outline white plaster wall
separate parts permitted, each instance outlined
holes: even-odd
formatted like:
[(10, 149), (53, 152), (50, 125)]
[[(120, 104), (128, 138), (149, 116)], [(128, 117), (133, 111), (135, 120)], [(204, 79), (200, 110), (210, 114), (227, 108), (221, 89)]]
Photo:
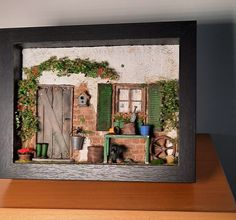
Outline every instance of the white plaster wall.
[[(120, 76), (118, 83), (150, 83), (162, 79), (178, 79), (179, 75), (179, 45), (145, 45), (139, 46), (133, 46), (85, 47), (61, 48), (43, 48), (23, 49), (23, 67), (30, 67), (39, 64), (53, 56), (57, 56), (58, 58), (67, 57), (72, 59), (79, 58), (89, 58), (90, 60), (94, 60), (98, 62), (104, 61), (108, 61), (111, 67), (115, 69)], [(88, 89), (91, 96), (90, 102), (93, 106), (96, 113), (97, 109), (97, 91), (98, 83), (104, 83), (108, 81), (100, 78), (93, 78), (85, 77), (84, 74), (73, 74), (69, 77), (65, 76), (63, 77), (59, 77), (53, 72), (44, 72), (39, 80), (41, 84), (57, 84), (78, 85), (82, 83), (87, 83)], [(86, 138), (81, 155), (80, 161), (87, 161), (87, 148), (90, 144), (90, 139)], [(24, 74), (22, 78), (26, 78)], [(105, 135), (102, 132), (101, 135)]]
[[(178, 79), (179, 73), (179, 45), (145, 45), (141, 46), (125, 46), (93, 47), (54, 48), (43, 48), (23, 49), (23, 66), (26, 67), (37, 65), (53, 56), (57, 56), (58, 58), (67, 57), (72, 59), (79, 58), (88, 58), (91, 60), (95, 60), (99, 62), (104, 61), (108, 61), (111, 67), (115, 69), (120, 74), (120, 79), (115, 82), (124, 83), (150, 83), (162, 79)], [(62, 77), (58, 77), (54, 72), (44, 72), (40, 80), (40, 84), (57, 84), (78, 85), (83, 82), (88, 84), (89, 92), (91, 95), (91, 103), (95, 108), (96, 112), (97, 100), (97, 84), (106, 82), (108, 80), (97, 78), (92, 78), (84, 77), (84, 74), (73, 74), (69, 77), (66, 76)]]
[[(104, 60), (109, 62), (110, 66), (114, 68), (121, 76), (119, 82), (126, 82), (139, 83), (148, 82), (162, 78), (169, 78), (174, 79), (178, 78), (179, 72), (179, 45), (145, 45), (143, 46), (131, 46), (87, 47), (61, 48), (46, 48), (24, 49), (23, 52), (23, 66), (27, 67), (36, 65), (48, 59), (52, 56), (56, 56), (60, 58), (66, 56), (73, 59), (80, 57), (81, 58), (88, 58), (91, 60), (95, 60), (99, 62)], [(43, 80), (50, 81), (56, 81), (57, 83), (66, 82), (74, 84), (76, 83), (68, 78), (67, 80), (63, 79), (49, 79), (43, 78)], [(121, 66), (123, 63), (124, 67)]]

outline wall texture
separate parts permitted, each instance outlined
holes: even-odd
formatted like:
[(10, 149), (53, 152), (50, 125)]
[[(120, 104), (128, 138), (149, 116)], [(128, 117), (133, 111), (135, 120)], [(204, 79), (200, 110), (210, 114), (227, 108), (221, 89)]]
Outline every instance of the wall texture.
[[(153, 45), (151, 46), (124, 46), (102, 47), (59, 48), (23, 49), (23, 66), (26, 67), (37, 65), (53, 56), (57, 56), (59, 58), (68, 57), (72, 59), (78, 58), (94, 60), (98, 62), (104, 61), (108, 61), (111, 67), (115, 69), (121, 77), (116, 83), (150, 83), (162, 79), (178, 79), (179, 73), (179, 45)], [(91, 103), (93, 106), (97, 106), (97, 83), (106, 83), (107, 79), (93, 78), (88, 78), (81, 74), (62, 77), (57, 77), (55, 73), (46, 71), (40, 79), (40, 84), (58, 84), (77, 85), (82, 82), (87, 83), (91, 97)]]

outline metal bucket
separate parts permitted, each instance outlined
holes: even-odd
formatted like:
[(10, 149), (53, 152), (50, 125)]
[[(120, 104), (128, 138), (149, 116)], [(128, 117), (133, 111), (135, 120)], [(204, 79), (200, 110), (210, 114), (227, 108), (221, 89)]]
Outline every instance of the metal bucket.
[(81, 150), (83, 147), (83, 145), (85, 137), (77, 135), (78, 136), (71, 136), (71, 148), (75, 150)]

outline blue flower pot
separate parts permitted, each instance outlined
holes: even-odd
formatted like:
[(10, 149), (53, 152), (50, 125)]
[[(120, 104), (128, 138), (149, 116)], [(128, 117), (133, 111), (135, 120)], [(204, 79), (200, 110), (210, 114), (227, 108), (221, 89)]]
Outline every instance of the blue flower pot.
[(150, 135), (150, 130), (151, 126), (149, 125), (142, 125), (140, 129), (140, 131), (141, 135), (146, 136)]

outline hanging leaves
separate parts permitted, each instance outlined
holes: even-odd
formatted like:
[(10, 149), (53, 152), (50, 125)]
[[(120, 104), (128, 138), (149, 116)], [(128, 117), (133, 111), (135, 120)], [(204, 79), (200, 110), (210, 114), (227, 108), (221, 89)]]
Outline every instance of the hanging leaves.
[(88, 58), (86, 59), (82, 59), (78, 58), (73, 60), (68, 58), (69, 57), (59, 58), (59, 59), (55, 56), (54, 56), (49, 59), (45, 61), (38, 65), (38, 69), (40, 74), (44, 71), (51, 71), (56, 72), (58, 77), (65, 76), (69, 76), (73, 73), (74, 74), (80, 74), (82, 73), (87, 77), (95, 78), (99, 77), (103, 79), (105, 78), (113, 80), (117, 80), (119, 77), (118, 73), (113, 69), (109, 67), (109, 63), (106, 61), (98, 62), (89, 60)]

